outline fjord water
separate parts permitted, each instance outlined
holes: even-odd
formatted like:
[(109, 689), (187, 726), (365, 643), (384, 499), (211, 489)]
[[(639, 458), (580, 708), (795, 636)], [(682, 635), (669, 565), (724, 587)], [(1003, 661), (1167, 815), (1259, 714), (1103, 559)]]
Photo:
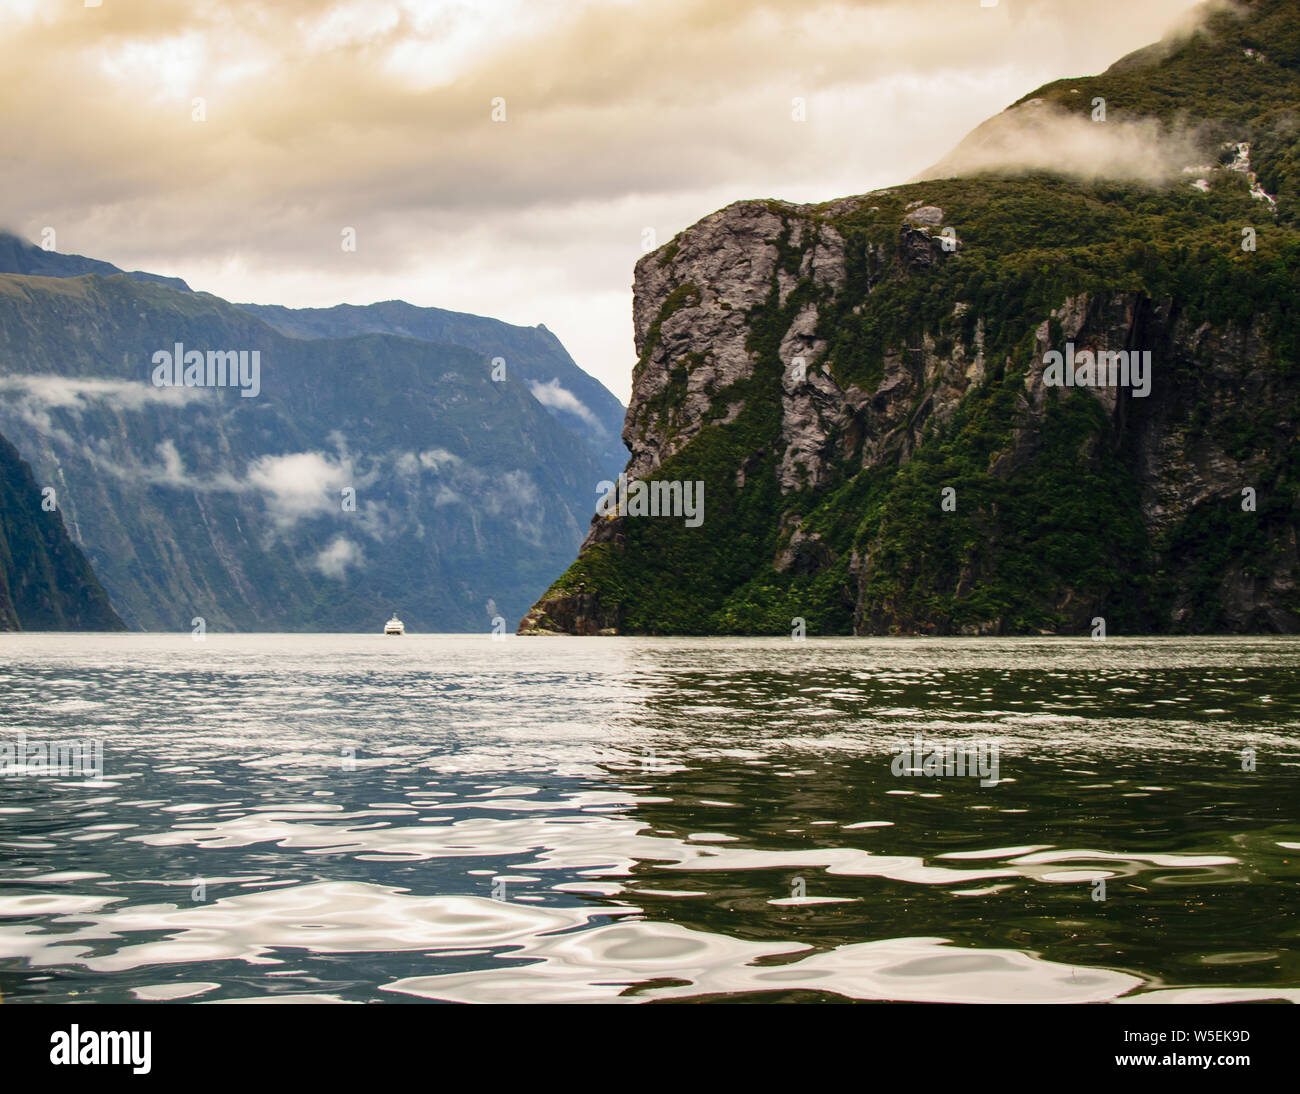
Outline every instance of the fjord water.
[[(0, 738), (104, 740), (104, 782), (15, 774), (0, 777), (0, 988), (4, 1001), (267, 1000), (383, 1001), (912, 1000), (998, 1002), (1300, 1000), (1300, 800), (1300, 644), (1288, 639), (694, 640), (213, 635), (0, 635)], [(893, 775), (890, 761), (918, 732), (928, 741), (997, 742), (1000, 780)]]

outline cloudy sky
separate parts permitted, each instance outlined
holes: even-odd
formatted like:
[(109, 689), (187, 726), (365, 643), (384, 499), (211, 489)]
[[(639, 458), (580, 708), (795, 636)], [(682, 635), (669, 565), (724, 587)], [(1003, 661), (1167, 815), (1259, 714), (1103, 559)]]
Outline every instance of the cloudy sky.
[[(52, 226), (58, 249), (171, 275), (233, 300), (308, 306), (397, 298), (552, 328), (581, 365), (625, 401), (631, 384), (631, 269), (651, 231), (658, 243), (731, 200), (760, 197), (816, 202), (902, 182), (939, 159), (980, 121), (1051, 78), (1097, 72), (1125, 53), (1158, 38), (1196, 5), (1188, 0), (897, 0), (99, 0), (0, 0), (0, 223), (34, 240)], [(356, 251), (340, 246), (347, 227), (356, 231)], [(806, 121), (794, 121), (794, 99), (803, 99)]]

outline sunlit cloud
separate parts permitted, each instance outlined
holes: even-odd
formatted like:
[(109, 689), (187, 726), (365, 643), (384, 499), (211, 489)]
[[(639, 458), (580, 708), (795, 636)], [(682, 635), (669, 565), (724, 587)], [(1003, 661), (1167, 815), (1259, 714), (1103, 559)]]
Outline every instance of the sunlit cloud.
[[(1191, 0), (1004, 0), (994, 9), (969, 0), (630, 0), (445, 2), (330, 0), (106, 0), (100, 8), (0, 0), (0, 119), (7, 153), (0, 161), (1, 219), (34, 239), (46, 225), (57, 228), (60, 248), (166, 274), (235, 300), (317, 306), (398, 298), (531, 324), (546, 322), (585, 368), (625, 398), (632, 364), (630, 282), (645, 228), (662, 241), (723, 204), (752, 196), (816, 202), (901, 182), (939, 160), (975, 126), (1048, 79), (1093, 72), (1154, 39), (1194, 6)], [(358, 233), (355, 253), (341, 250), (340, 233), (349, 226)], [(792, 120), (793, 100), (803, 99), (807, 121)], [(504, 100), (504, 121), (492, 120), (497, 100)]]

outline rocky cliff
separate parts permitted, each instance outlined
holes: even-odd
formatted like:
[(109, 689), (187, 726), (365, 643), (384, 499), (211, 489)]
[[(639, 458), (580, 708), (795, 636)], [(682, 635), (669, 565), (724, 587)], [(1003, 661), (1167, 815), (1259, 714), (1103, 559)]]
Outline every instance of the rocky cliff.
[(28, 630), (93, 631), (125, 629), (86, 560), (68, 534), (59, 511), (57, 489), (40, 486), (14, 447), (0, 436), (0, 631)]
[[(1059, 126), (1096, 125), (1123, 145), (1137, 133), (1158, 152), (1139, 178), (1081, 174), (989, 167), (987, 133), (974, 143), (984, 156), (978, 175), (934, 179), (813, 207), (749, 200), (712, 214), (636, 265), (634, 322), (638, 360), (624, 431), (630, 480), (704, 482), (704, 524), (622, 510), (596, 516), (576, 560), (521, 622), (520, 633), (785, 633), (1090, 633), (1099, 617), (1111, 633), (1300, 632), (1299, 556), (1300, 424), (1300, 259), (1295, 166), (1300, 143), (1300, 19), (1289, 4), (1263, 0), (1209, 16), (1198, 32), (1127, 58), (1103, 76), (1051, 84), (1015, 106), (1001, 129), (1059, 148)], [(1051, 354), (1131, 354), (1135, 372), (1098, 385), (1056, 386)], [(1135, 380), (1149, 353), (1146, 391)]]

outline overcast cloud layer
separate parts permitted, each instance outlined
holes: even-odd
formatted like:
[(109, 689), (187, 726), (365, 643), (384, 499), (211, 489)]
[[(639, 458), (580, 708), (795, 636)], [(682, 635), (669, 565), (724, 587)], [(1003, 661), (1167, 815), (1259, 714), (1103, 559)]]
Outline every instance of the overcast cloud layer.
[[(583, 367), (626, 401), (633, 361), (630, 282), (648, 228), (659, 243), (721, 205), (752, 196), (816, 202), (902, 182), (939, 160), (978, 123), (1051, 78), (1092, 73), (1158, 37), (1196, 5), (1190, 0), (1006, 0), (986, 9), (978, 0), (424, 0), (101, 0), (0, 0), (0, 221), (32, 239), (52, 226), (59, 249), (172, 275), (232, 300), (314, 307), (397, 298), (552, 328)], [(356, 230), (356, 253), (340, 248), (343, 229)], [(796, 96), (806, 101), (806, 122), (791, 119)], [(497, 98), (505, 99), (505, 121), (491, 119)]]

